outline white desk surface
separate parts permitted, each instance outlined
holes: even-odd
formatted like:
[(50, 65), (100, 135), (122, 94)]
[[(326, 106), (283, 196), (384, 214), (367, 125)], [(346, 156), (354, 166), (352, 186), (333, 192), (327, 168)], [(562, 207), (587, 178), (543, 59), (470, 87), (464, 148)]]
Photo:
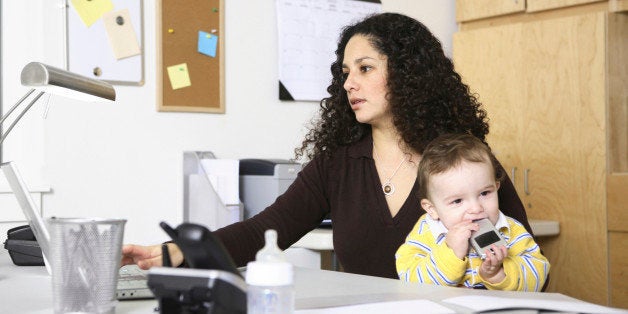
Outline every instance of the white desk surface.
[[(388, 301), (426, 299), (442, 304), (460, 313), (471, 313), (470, 309), (453, 306), (439, 301), (447, 298), (466, 295), (502, 296), (500, 297), (563, 301), (577, 301), (574, 299), (557, 293), (530, 293), (475, 290), (430, 285), (410, 284), (397, 280), (314, 269), (297, 268), (295, 276), (296, 304), (296, 309), (310, 309)], [(6, 250), (2, 249), (0, 253), (0, 313), (52, 313), (52, 294), (51, 279), (43, 266), (17, 266), (13, 265)], [(156, 300), (120, 301), (116, 308), (116, 313), (153, 313), (158, 304)]]
[[(319, 228), (310, 232), (303, 237), (296, 243), (292, 247), (309, 249), (314, 250), (333, 250), (333, 243), (332, 228)], [(553, 236), (559, 234), (559, 224), (557, 221), (529, 219), (529, 222), (534, 234), (536, 237), (543, 236)]]

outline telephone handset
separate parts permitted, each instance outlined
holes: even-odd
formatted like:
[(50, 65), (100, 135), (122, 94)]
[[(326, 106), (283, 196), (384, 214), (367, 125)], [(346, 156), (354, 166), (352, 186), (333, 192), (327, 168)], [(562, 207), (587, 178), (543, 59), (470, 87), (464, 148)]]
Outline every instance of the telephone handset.
[[(232, 259), (220, 241), (205, 226), (189, 223), (183, 223), (174, 229), (164, 222), (160, 222), (160, 226), (180, 248), (188, 265), (192, 268), (153, 267), (149, 271), (147, 284), (159, 302), (160, 313), (237, 314), (247, 314), (247, 286), (242, 275), (238, 271)], [(167, 247), (162, 247), (162, 252), (168, 255)], [(164, 255), (164, 261), (168, 261), (169, 257)]]
[(197, 269), (210, 269), (227, 271), (242, 277), (231, 257), (222, 243), (214, 236), (212, 232), (203, 226), (197, 224), (187, 223), (182, 223), (174, 229), (164, 222), (160, 222), (160, 227), (171, 237), (173, 241), (180, 248), (189, 267)]

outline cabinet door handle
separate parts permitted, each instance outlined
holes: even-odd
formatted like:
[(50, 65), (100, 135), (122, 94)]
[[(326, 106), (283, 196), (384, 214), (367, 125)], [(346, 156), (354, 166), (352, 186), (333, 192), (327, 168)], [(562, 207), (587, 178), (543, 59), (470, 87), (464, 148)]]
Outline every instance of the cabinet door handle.
[(524, 192), (526, 195), (530, 195), (529, 186), (529, 180), (528, 175), (530, 171), (530, 169), (524, 169)]
[(517, 167), (512, 167), (511, 170), (511, 180), (513, 184), (514, 186), (515, 184), (515, 179)]

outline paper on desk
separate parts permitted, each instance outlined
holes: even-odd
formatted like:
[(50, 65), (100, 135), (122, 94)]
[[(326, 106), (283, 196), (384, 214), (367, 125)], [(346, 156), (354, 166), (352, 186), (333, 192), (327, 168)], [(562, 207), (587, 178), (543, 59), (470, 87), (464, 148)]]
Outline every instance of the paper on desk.
[(468, 308), (478, 312), (508, 309), (532, 309), (547, 310), (565, 312), (600, 314), (628, 313), (628, 311), (624, 310), (607, 307), (581, 301), (564, 301), (540, 299), (508, 298), (503, 297), (481, 296), (473, 295), (475, 296), (463, 296), (444, 299), (443, 302), (449, 303)]
[(376, 314), (386, 313), (407, 314), (425, 313), (440, 314), (452, 314), (456, 312), (437, 303), (427, 300), (402, 300), (400, 301), (381, 302), (328, 308), (297, 310), (294, 314), (341, 314), (345, 313)]

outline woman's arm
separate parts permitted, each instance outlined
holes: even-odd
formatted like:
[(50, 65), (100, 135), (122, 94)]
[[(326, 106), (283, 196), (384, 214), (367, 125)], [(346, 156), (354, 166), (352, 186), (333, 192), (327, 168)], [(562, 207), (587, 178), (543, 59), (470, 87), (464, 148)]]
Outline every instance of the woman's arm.
[[(148, 269), (155, 266), (162, 266), (162, 244), (147, 246), (128, 244), (123, 246), (122, 251), (122, 255), (121, 266), (132, 264), (136, 264), (143, 269)], [(183, 263), (183, 255), (180, 249), (173, 243), (167, 243), (169, 253), (172, 265), (176, 267)]]
[[(257, 215), (249, 219), (216, 230), (214, 234), (224, 245), (238, 267), (246, 265), (246, 263), (255, 259), (255, 255), (264, 245), (264, 232), (269, 229), (275, 229), (278, 234), (279, 245), (281, 249), (286, 249), (310, 231), (318, 227), (329, 211), (325, 188), (326, 166), (323, 161), (319, 161), (315, 159), (308, 163), (298, 175), (297, 178), (284, 194), (278, 197), (274, 203)], [(128, 244), (123, 247), (121, 265), (136, 264), (141, 268), (146, 269), (155, 266), (162, 266), (161, 244), (148, 246)], [(173, 243), (169, 243), (168, 246), (173, 266), (180, 266), (184, 261), (184, 257), (180, 249)]]
[(264, 246), (264, 232), (268, 229), (275, 229), (278, 234), (279, 248), (284, 249), (289, 247), (310, 231), (318, 227), (329, 211), (326, 187), (327, 166), (322, 158), (315, 158), (306, 165), (286, 192), (277, 198), (273, 204), (252, 218), (225, 227), (215, 231), (215, 235), (221, 240), (229, 252), (237, 266), (244, 266), (248, 262), (254, 260), (256, 252)]

